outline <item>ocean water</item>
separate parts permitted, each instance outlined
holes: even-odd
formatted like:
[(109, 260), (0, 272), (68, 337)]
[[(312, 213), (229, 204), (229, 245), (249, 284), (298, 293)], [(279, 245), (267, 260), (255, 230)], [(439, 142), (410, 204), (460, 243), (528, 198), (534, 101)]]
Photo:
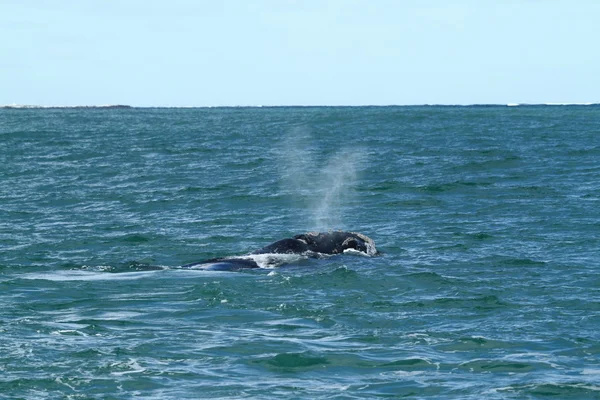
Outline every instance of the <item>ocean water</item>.
[[(0, 399), (186, 399), (213, 398), (362, 399), (366, 398), (477, 399), (600, 398), (600, 106), (443, 107), (427, 107), (143, 109), (0, 109)], [(308, 260), (276, 268), (228, 272), (188, 270), (177, 266), (212, 257), (243, 254), (294, 234), (337, 229), (361, 232), (374, 239), (382, 255), (375, 257), (348, 255)]]

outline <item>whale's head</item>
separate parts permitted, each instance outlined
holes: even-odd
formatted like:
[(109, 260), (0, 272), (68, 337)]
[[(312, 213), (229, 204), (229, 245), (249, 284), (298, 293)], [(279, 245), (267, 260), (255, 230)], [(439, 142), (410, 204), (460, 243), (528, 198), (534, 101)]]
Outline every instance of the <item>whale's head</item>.
[(333, 231), (329, 232), (311, 232), (295, 236), (294, 239), (299, 240), (307, 244), (308, 250), (325, 254), (337, 254), (342, 253), (347, 250), (354, 250), (365, 254), (371, 256), (378, 254), (374, 241), (367, 236), (356, 232)]

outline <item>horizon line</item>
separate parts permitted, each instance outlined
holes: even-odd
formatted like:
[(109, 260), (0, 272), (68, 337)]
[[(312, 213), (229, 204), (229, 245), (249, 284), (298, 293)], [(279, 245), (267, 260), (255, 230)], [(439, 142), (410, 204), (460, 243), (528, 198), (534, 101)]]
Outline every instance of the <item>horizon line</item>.
[(495, 107), (541, 106), (595, 106), (600, 105), (600, 103), (590, 102), (581, 102), (565, 103), (549, 102), (547, 103), (459, 103), (454, 104), (450, 103), (433, 103), (411, 104), (389, 104), (337, 105), (265, 105), (226, 105), (204, 106), (173, 106), (163, 105), (141, 106), (121, 104), (81, 105), (43, 105), (21, 104), (11, 103), (13, 104), (0, 105), (0, 109), (79, 109), (83, 108), (96, 109), (194, 109), (227, 108), (350, 108), (373, 107)]

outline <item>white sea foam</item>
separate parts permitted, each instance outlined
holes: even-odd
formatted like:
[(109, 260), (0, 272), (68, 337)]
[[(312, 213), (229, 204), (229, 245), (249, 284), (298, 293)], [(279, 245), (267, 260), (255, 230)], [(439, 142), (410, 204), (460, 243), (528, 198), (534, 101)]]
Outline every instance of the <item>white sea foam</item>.
[(78, 330), (66, 329), (62, 329), (64, 330), (59, 330), (50, 332), (51, 335), (59, 335), (78, 336), (89, 336), (89, 335), (85, 333)]
[(111, 280), (133, 280), (142, 278), (163, 270), (153, 271), (129, 272), (119, 273), (93, 272), (82, 270), (70, 270), (68, 271), (59, 271), (36, 273), (28, 273), (21, 275), (21, 278), (26, 279), (56, 281), (88, 281)]
[(286, 264), (297, 262), (309, 258), (305, 255), (301, 254), (287, 254), (269, 253), (264, 254), (255, 254), (238, 257), (235, 258), (249, 259), (253, 261), (261, 268), (272, 269), (280, 266)]
[(129, 361), (125, 363), (121, 362), (112, 363), (110, 366), (111, 368), (120, 369), (124, 369), (120, 371), (111, 371), (111, 375), (121, 376), (124, 375), (132, 374), (144, 372), (147, 369), (143, 367), (134, 359), (129, 359)]
[(367, 253), (354, 249), (348, 248), (343, 251), (343, 253), (348, 254), (361, 256), (368, 257), (372, 256)]

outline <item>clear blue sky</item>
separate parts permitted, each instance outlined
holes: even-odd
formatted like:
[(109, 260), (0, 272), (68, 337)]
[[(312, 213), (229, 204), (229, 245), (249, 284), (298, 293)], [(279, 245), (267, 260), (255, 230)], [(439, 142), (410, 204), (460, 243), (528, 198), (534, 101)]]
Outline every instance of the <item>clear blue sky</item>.
[(600, 102), (600, 0), (589, 0), (203, 0), (0, 0), (0, 104), (73, 105), (128, 104), (138, 106), (302, 105), (345, 105)]

